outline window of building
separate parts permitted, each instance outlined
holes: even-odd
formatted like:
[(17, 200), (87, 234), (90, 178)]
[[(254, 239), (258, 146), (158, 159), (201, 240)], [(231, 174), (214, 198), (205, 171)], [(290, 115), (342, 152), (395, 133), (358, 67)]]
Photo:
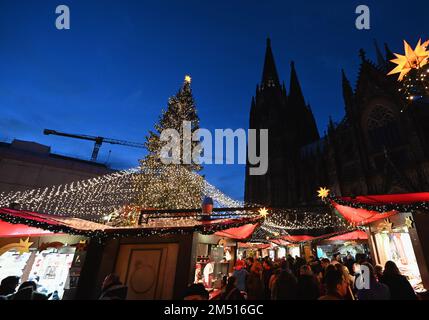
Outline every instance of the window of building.
[(382, 105), (376, 105), (371, 111), (368, 116), (367, 123), (368, 137), (371, 148), (375, 151), (381, 151), (385, 147), (387, 148), (398, 145), (401, 141), (401, 137), (400, 132), (399, 125), (394, 113), (391, 109)]

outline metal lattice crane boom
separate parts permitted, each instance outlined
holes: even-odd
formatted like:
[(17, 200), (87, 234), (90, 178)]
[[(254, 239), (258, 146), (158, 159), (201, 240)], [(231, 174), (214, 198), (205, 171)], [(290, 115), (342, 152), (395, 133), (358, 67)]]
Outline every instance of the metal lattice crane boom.
[(105, 143), (120, 145), (128, 146), (138, 148), (145, 148), (145, 145), (143, 143), (139, 143), (122, 140), (106, 138), (104, 137), (97, 137), (88, 135), (78, 134), (72, 134), (55, 131), (56, 130), (45, 129), (44, 132), (45, 135), (54, 135), (72, 138), (93, 141), (95, 142), (93, 152), (91, 157), (91, 161), (96, 161), (98, 156), (99, 150), (102, 144)]

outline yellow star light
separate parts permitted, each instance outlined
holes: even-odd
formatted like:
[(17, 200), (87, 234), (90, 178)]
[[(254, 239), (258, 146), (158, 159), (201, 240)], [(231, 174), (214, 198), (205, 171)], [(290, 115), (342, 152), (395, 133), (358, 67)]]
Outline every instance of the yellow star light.
[(260, 215), (264, 218), (266, 218), (268, 215), (268, 210), (265, 208), (260, 208), (262, 209), (258, 209), (260, 210), (258, 211)]
[(187, 83), (191, 83), (192, 79), (190, 75), (185, 75), (185, 82)]
[(398, 73), (400, 73), (398, 81), (402, 81), (405, 75), (412, 69), (418, 69), (422, 67), (428, 63), (429, 55), (429, 51), (426, 49), (429, 45), (429, 40), (422, 44), (420, 39), (417, 44), (415, 49), (413, 50), (411, 46), (404, 40), (404, 45), (405, 55), (395, 54), (397, 58), (390, 61), (398, 65), (392, 70), (387, 75), (392, 75)]
[(27, 238), (24, 242), (21, 238), (19, 244), (19, 246), (17, 248), (20, 255), (23, 255), (21, 254), (25, 253), (29, 252), (29, 249), (33, 242), (29, 242), (29, 238)]
[(405, 223), (408, 228), (411, 229), (413, 228), (414, 223), (413, 219), (409, 216), (408, 215), (405, 219)]
[(319, 187), (321, 188), (317, 191), (318, 193), (318, 197), (322, 199), (323, 200), (327, 197), (328, 197), (330, 190), (324, 187)]

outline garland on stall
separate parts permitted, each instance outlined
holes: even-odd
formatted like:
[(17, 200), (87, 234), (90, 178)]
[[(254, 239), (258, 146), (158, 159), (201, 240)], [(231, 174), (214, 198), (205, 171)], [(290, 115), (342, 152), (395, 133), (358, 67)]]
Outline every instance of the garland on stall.
[[(321, 198), (323, 202), (329, 205), (333, 208), (333, 203), (357, 209), (362, 209), (375, 212), (381, 214), (392, 211), (405, 212), (412, 212), (420, 210), (429, 210), (429, 201), (419, 201), (408, 203), (403, 203), (389, 202), (380, 204), (369, 204), (361, 202), (358, 202), (352, 198), (349, 200), (344, 198), (340, 198), (331, 193), (329, 189), (323, 188), (318, 190), (319, 194), (319, 198)], [(405, 200), (398, 199), (398, 202)], [(320, 193), (322, 190), (322, 194)], [(428, 198), (429, 200), (429, 193)]]
[(54, 225), (45, 221), (38, 221), (15, 216), (11, 214), (2, 213), (0, 220), (14, 224), (24, 224), (28, 226), (46, 230), (56, 233), (65, 233), (78, 236), (82, 236), (94, 239), (101, 243), (107, 240), (133, 236), (134, 237), (142, 237), (158, 235), (166, 235), (189, 234), (195, 232), (199, 232), (203, 234), (212, 234), (216, 232), (232, 228), (236, 228), (248, 224), (255, 224), (263, 222), (264, 217), (258, 216), (255, 218), (235, 219), (231, 219), (232, 222), (224, 222), (202, 223), (192, 227), (188, 226), (179, 227), (147, 228), (123, 228), (113, 229), (109, 228), (102, 230), (80, 230), (69, 226), (58, 224)]
[(276, 240), (282, 240), (287, 242), (291, 244), (317, 243), (333, 237), (339, 236), (345, 234), (359, 230), (363, 230), (360, 228), (352, 228), (354, 229), (343, 230), (331, 233), (326, 234), (321, 236), (315, 237), (311, 239), (299, 241), (289, 239), (285, 239), (281, 237), (265, 237), (265, 238), (260, 236), (260, 234), (258, 238), (258, 231), (256, 232), (256, 236), (249, 240), (248, 242), (251, 243), (271, 243)]

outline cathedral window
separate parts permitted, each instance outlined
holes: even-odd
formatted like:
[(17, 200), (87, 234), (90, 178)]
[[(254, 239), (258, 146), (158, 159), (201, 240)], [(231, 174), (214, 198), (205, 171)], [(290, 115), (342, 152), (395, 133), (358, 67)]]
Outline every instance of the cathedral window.
[(382, 105), (376, 105), (371, 111), (368, 116), (367, 121), (367, 127), (368, 137), (371, 148), (375, 151), (380, 151), (386, 148), (394, 146), (399, 144), (401, 140), (400, 131), (399, 127), (398, 122), (394, 113), (391, 109), (386, 107)]

